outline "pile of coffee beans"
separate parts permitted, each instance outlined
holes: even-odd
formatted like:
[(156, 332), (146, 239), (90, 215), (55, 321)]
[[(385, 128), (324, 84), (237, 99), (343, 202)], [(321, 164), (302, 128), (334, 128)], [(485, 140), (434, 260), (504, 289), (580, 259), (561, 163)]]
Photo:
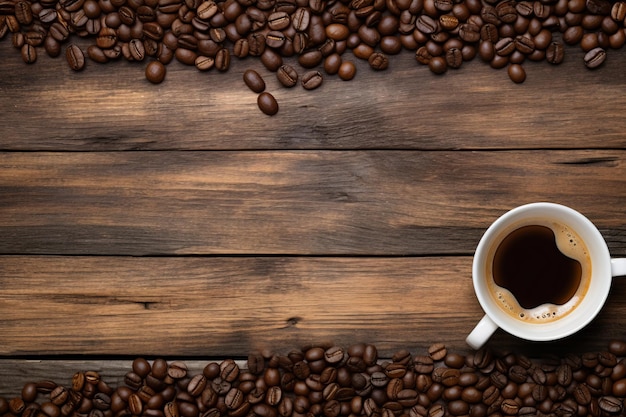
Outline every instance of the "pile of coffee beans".
[[(494, 68), (507, 68), (511, 80), (519, 84), (527, 78), (522, 63), (527, 60), (558, 64), (563, 61), (566, 45), (579, 45), (585, 53), (584, 64), (589, 68), (598, 68), (605, 61), (608, 49), (620, 49), (625, 41), (626, 2), (606, 0), (0, 0), (0, 39), (10, 32), (13, 43), (26, 63), (35, 63), (41, 48), (52, 58), (64, 54), (70, 67), (78, 72), (85, 67), (88, 58), (100, 64), (124, 57), (128, 61), (147, 62), (145, 67), (146, 79), (159, 84), (165, 77), (167, 64), (174, 59), (203, 71), (227, 71), (233, 58), (258, 57), (268, 70), (274, 72), (282, 85), (292, 87), (300, 82), (305, 89), (315, 89), (322, 84), (324, 75), (335, 75), (344, 80), (351, 80), (356, 74), (356, 65), (343, 54), (350, 50), (354, 58), (367, 61), (373, 70), (385, 70), (389, 64), (389, 57), (405, 50), (414, 51), (417, 62), (428, 66), (433, 73), (440, 74), (460, 67), (477, 56)], [(279, 108), (273, 96), (267, 92), (257, 99), (263, 112), (274, 115)], [(92, 40), (86, 48), (78, 47), (76, 37)]]
[(622, 416), (626, 414), (626, 341), (611, 341), (604, 351), (531, 359), (514, 353), (496, 354), (486, 349), (465, 355), (449, 351), (444, 344), (434, 344), (423, 352), (398, 351), (389, 359), (381, 359), (374, 344), (358, 344), (345, 348), (338, 346), (314, 346), (290, 351), (286, 354), (254, 353), (240, 364), (232, 359), (208, 363), (202, 371), (191, 372), (183, 361), (134, 359), (122, 386), (112, 387), (95, 371), (77, 371), (67, 385), (45, 380), (25, 384), (19, 396), (9, 399), (0, 398), (0, 417), (312, 417), (343, 417), (546, 416)]

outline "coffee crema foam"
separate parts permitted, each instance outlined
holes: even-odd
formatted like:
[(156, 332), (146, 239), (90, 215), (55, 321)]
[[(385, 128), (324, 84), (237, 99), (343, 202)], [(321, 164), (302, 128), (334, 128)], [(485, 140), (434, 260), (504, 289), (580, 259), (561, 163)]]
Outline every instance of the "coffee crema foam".
[[(575, 310), (586, 294), (590, 284), (592, 272), (591, 258), (584, 242), (572, 229), (562, 223), (546, 220), (528, 219), (509, 227), (498, 236), (489, 250), (486, 265), (487, 285), (490, 295), (501, 309), (516, 319), (529, 323), (549, 323), (560, 319)], [(504, 239), (514, 231), (525, 226), (542, 226), (550, 228), (554, 234), (556, 246), (562, 254), (579, 262), (581, 266), (581, 272), (580, 283), (574, 295), (564, 304), (556, 304), (546, 303), (530, 309), (523, 308), (512, 293), (507, 289), (500, 286), (495, 282), (493, 272), (493, 262), (496, 251)]]

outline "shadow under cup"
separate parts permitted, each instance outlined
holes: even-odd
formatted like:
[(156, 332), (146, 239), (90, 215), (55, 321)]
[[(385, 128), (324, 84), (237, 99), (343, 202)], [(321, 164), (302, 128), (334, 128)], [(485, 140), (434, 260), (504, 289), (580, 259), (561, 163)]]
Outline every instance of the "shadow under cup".
[[(586, 217), (574, 210), (567, 207), (551, 203), (533, 203), (513, 209), (498, 219), (487, 229), (478, 246), (473, 260), (473, 280), (475, 293), (486, 315), (467, 338), (467, 343), (474, 348), (480, 348), (498, 327), (517, 337), (534, 341), (546, 341), (559, 339), (572, 334), (583, 328), (596, 316), (603, 306), (609, 293), (612, 280), (611, 260), (607, 245), (599, 231)], [(529, 316), (522, 317), (509, 311), (496, 292), (503, 289), (494, 283), (491, 266), (497, 246), (502, 242), (503, 237), (525, 225), (548, 225), (550, 224), (564, 225), (582, 240), (587, 249), (588, 257), (589, 276), (587, 287), (583, 276), (578, 292), (574, 295), (579, 299), (571, 301), (571, 308), (567, 311), (544, 320), (529, 320)], [(559, 309), (559, 305), (545, 304), (530, 311), (554, 311)], [(511, 295), (505, 290), (505, 295)]]

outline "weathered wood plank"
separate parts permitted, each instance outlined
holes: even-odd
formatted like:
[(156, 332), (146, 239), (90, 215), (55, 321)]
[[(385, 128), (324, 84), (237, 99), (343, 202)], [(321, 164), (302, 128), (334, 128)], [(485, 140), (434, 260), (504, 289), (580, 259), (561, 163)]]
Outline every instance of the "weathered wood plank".
[(614, 254), (626, 254), (626, 226), (622, 208), (626, 200), (626, 151), (405, 152), (387, 151), (340, 152), (330, 151), (242, 152), (0, 153), (0, 253), (141, 255), (150, 254), (330, 254), (390, 255), (471, 254), (487, 225), (511, 207), (533, 201), (548, 200), (570, 205), (590, 217), (606, 235)]
[[(495, 71), (478, 59), (442, 76), (435, 76), (425, 67), (417, 64), (411, 52), (392, 57), (391, 69), (382, 73), (369, 70), (366, 62), (357, 61), (358, 75), (352, 82), (343, 82), (336, 77), (328, 77), (321, 89), (309, 93), (300, 87), (285, 89), (278, 84), (274, 74), (265, 70), (257, 59), (233, 60), (231, 69), (225, 73), (202, 73), (174, 62), (168, 66), (168, 77), (162, 85), (154, 86), (144, 79), (144, 64), (119, 61), (103, 65), (91, 63), (80, 73), (71, 72), (64, 59), (50, 59), (42, 53), (36, 65), (26, 65), (7, 39), (0, 43), (0, 60), (2, 69), (0, 111), (0, 149), (25, 150), (224, 149), (345, 149), (368, 148), (431, 149), (558, 148), (624, 148), (623, 122), (626, 53), (612, 50), (605, 65), (597, 71), (587, 71), (582, 62), (582, 51), (575, 47), (567, 47), (567, 58), (561, 66), (530, 62), (524, 64), (528, 74), (527, 81), (521, 85), (512, 84), (505, 71)], [(278, 99), (281, 109), (277, 116), (269, 119), (256, 108), (256, 96), (242, 83), (242, 73), (249, 68), (258, 69), (266, 79), (268, 88)]]
[[(463, 340), (462, 325), (469, 330), (480, 315), (479, 307), (472, 295), (469, 258), (448, 259), (396, 258), (206, 258), (16, 257), (1, 257), (0, 306), (2, 344), (0, 355), (55, 354), (196, 355), (200, 356), (245, 355), (253, 348), (292, 346), (331, 340), (344, 344), (351, 340), (367, 340), (380, 343), (383, 350), (402, 343), (420, 344), (439, 335), (454, 344)], [(452, 309), (448, 304), (449, 293), (459, 293)]]
[[(310, 344), (333, 343), (345, 346), (358, 342), (376, 343), (383, 357), (389, 357), (398, 349), (420, 350), (442, 340), (452, 349), (468, 351), (463, 339), (483, 315), (471, 285), (471, 257), (381, 258), (252, 257), (180, 258), (2, 256), (0, 260), (0, 333), (2, 337), (0, 355), (105, 355), (187, 357), (245, 357), (255, 349), (268, 349), (281, 353)], [(507, 334), (497, 333), (491, 346), (543, 352), (552, 349), (594, 349), (604, 348), (611, 338), (625, 338), (626, 322), (614, 319), (626, 313), (626, 280), (617, 280), (605, 309), (593, 324), (568, 341), (543, 344), (525, 344)]]

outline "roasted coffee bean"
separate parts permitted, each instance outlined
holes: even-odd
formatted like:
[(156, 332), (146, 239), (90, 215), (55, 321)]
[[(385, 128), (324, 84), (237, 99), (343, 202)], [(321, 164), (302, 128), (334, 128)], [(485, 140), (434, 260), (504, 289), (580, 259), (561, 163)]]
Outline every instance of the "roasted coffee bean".
[[(260, 93), (265, 90), (265, 82), (261, 76), (256, 70), (249, 69), (244, 72), (243, 77), (244, 82), (252, 91), (256, 93)], [(261, 368), (257, 365), (260, 361), (262, 364), (262, 356), (260, 359), (256, 359), (256, 362), (253, 362), (253, 368), (257, 374), (261, 372), (263, 368)]]
[[(460, 375), (460, 370), (456, 369), (444, 367), (438, 367), (440, 368), (435, 368), (432, 375), (433, 381), (442, 383), (443, 385), (448, 387), (453, 386), (458, 384), (459, 379)], [(441, 58), (440, 56), (436, 58)]]
[(87, 49), (87, 56), (93, 61), (99, 63), (105, 63), (109, 61), (109, 58), (105, 55), (103, 50), (99, 47), (96, 45), (90, 45)]
[(138, 39), (132, 39), (128, 45), (130, 54), (135, 61), (141, 61), (145, 58), (146, 54), (144, 45), (142, 40)]
[(567, 387), (571, 384), (572, 380), (572, 370), (570, 365), (566, 363), (559, 365), (556, 371), (557, 383), (562, 386)]
[(428, 347), (428, 353), (431, 358), (435, 361), (439, 361), (444, 359), (447, 353), (447, 349), (443, 343), (437, 343)]
[(386, 55), (378, 52), (374, 52), (369, 56), (368, 61), (371, 68), (375, 70), (383, 70), (388, 69), (389, 61)]
[(515, 41), (509, 37), (499, 39), (494, 46), (496, 54), (502, 56), (507, 56), (511, 54), (516, 48)]
[(337, 74), (341, 65), (342, 61), (341, 55), (337, 53), (333, 53), (324, 59), (324, 66), (323, 64), (324, 69), (327, 74), (332, 75)]
[[(257, 100), (257, 104), (260, 110), (267, 115), (271, 116), (277, 114), (279, 107), (277, 102), (273, 95), (267, 92), (263, 92), (258, 95)], [(260, 411), (265, 411), (266, 409), (264, 408)], [(255, 405), (255, 413), (256, 411), (256, 407)]]
[[(291, 20), (289, 14), (283, 11), (277, 11), (279, 12), (274, 12), (270, 14), (267, 18), (267, 25), (270, 30), (279, 31), (283, 30), (290, 26)], [(259, 17), (255, 18), (256, 21), (260, 21), (263, 19), (259, 16)]]
[(611, 414), (619, 414), (623, 409), (623, 404), (621, 400), (615, 397), (611, 396), (603, 396), (598, 399), (598, 404), (600, 409), (605, 412)]
[[(230, 53), (227, 48), (223, 48), (218, 50), (214, 59), (214, 64), (216, 69), (222, 72), (227, 71), (230, 66)], [(239, 370), (236, 364), (233, 365), (235, 366), (231, 365), (232, 369), (228, 369), (227, 372), (231, 372), (228, 377), (228, 379), (224, 378), (226, 380), (230, 380), (229, 383), (237, 378), (233, 375), (238, 375)], [(226, 371), (222, 370), (222, 374)]]
[(606, 51), (602, 48), (598, 47), (591, 50), (585, 54), (584, 58), (584, 63), (587, 68), (594, 69), (602, 65), (606, 59)]
[(25, 43), (21, 48), (21, 55), (24, 62), (28, 64), (34, 64), (37, 59), (37, 53), (35, 47), (27, 43)]
[(563, 61), (564, 55), (564, 48), (563, 44), (557, 41), (552, 41), (549, 45), (546, 51), (546, 59), (549, 63), (554, 64), (559, 64)]
[(14, 10), (15, 17), (19, 23), (26, 26), (31, 24), (33, 20), (33, 17), (30, 3), (24, 0), (19, 0), (15, 3)]
[[(433, 371), (434, 367), (433, 359), (428, 356), (418, 355), (414, 357), (414, 371), (420, 374), (425, 374), (429, 373)], [(422, 62), (419, 60), (425, 58), (420, 58), (416, 56), (417, 60), (422, 63), (428, 63), (426, 62)], [(425, 53), (425, 48), (424, 51)]]
[(463, 58), (461, 50), (457, 48), (451, 48), (446, 51), (445, 56), (446, 62), (448, 67), (456, 69), (460, 68), (463, 62)]
[(294, 13), (291, 17), (291, 23), (294, 29), (297, 31), (303, 32), (307, 30), (309, 26), (311, 17), (309, 9), (304, 7), (299, 7)]
[(267, 33), (265, 37), (266, 41), (266, 45), (270, 47), (271, 48), (279, 49), (280, 48), (284, 45), (286, 38), (282, 32), (278, 31), (271, 31)]
[(387, 376), (391, 379), (396, 378), (403, 378), (407, 371), (405, 364), (400, 362), (393, 362), (384, 367), (384, 371)]
[(480, 38), (480, 29), (477, 25), (470, 23), (465, 23), (459, 26), (459, 37), (463, 40), (470, 43), (477, 42)]
[(369, 60), (370, 56), (376, 51), (371, 46), (364, 43), (359, 43), (353, 50), (353, 54), (358, 58), (366, 60)]
[(161, 83), (164, 79), (166, 74), (166, 69), (164, 65), (159, 61), (154, 60), (150, 62), (146, 67), (145, 72), (146, 79), (152, 83), (155, 84)]
[(434, 20), (434, 19), (427, 15), (420, 15), (415, 22), (415, 26), (417, 30), (426, 35), (434, 34), (438, 29), (438, 22)]
[[(280, 83), (284, 86), (289, 88), (296, 85), (298, 81), (298, 74), (296, 70), (291, 66), (285, 64), (280, 67), (277, 72), (277, 78)], [(301, 375), (300, 379), (306, 379), (310, 373), (310, 369), (305, 362), (300, 361), (301, 362), (296, 362), (303, 365), (298, 367), (298, 371), (296, 373), (296, 367), (294, 363), (294, 374), (296, 375), (300, 374)]]
[(275, 49), (266, 48), (261, 57), (261, 61), (265, 67), (269, 70), (273, 72), (277, 71), (279, 67), (283, 64), (283, 59), (281, 55)]
[(302, 54), (298, 58), (298, 62), (302, 67), (307, 68), (311, 68), (315, 67), (320, 64), (323, 58), (322, 53), (318, 50), (312, 50)]
[(323, 76), (319, 71), (313, 70), (309, 71), (302, 75), (301, 79), (301, 83), (303, 87), (307, 90), (312, 90), (317, 88), (321, 86), (323, 82)]
[(128, 408), (131, 413), (138, 416), (142, 414), (143, 408), (143, 404), (139, 396), (135, 393), (132, 393), (128, 400)]
[(265, 49), (266, 43), (265, 36), (261, 33), (254, 32), (247, 36), (248, 48), (249, 54), (253, 56), (260, 56)]
[(350, 29), (346, 25), (339, 23), (332, 23), (325, 28), (327, 37), (336, 41), (339, 41), (347, 39), (350, 33)]
[(429, 408), (428, 413), (428, 417), (444, 417), (446, 413), (444, 406), (441, 404), (434, 404)]
[(66, 49), (66, 59), (71, 69), (75, 71), (79, 71), (83, 69), (85, 65), (85, 59), (84, 55), (82, 51), (78, 46), (74, 44), (70, 44)]

